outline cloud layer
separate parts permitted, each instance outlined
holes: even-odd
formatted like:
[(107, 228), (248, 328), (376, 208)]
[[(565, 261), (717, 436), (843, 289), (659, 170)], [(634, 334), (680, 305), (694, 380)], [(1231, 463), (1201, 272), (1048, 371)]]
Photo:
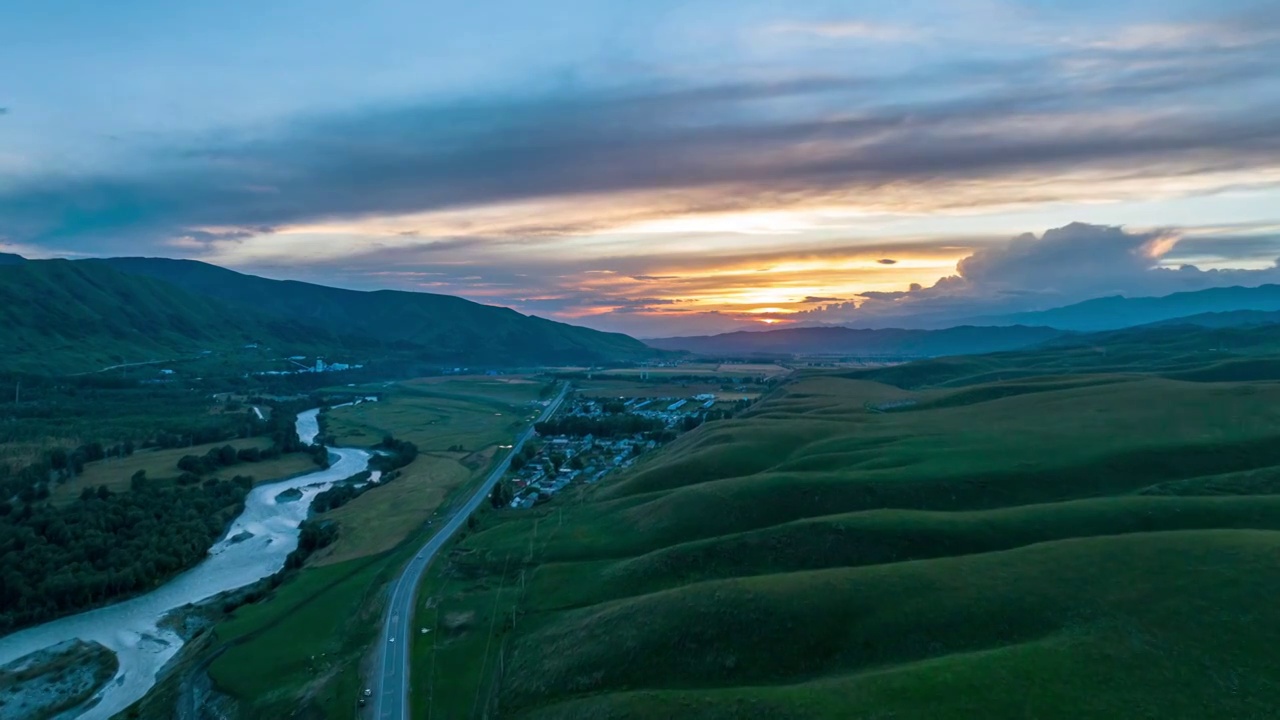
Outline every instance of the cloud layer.
[(1280, 249), (1268, 267), (1256, 269), (1204, 270), (1190, 265), (1168, 266), (1161, 261), (1180, 243), (1181, 233), (1174, 230), (1131, 232), (1119, 227), (1075, 223), (1036, 235), (1027, 233), (1005, 243), (985, 247), (957, 262), (956, 272), (927, 287), (917, 285), (902, 292), (869, 293), (855, 300), (800, 313), (788, 320), (803, 323), (838, 324), (861, 327), (937, 327), (982, 320), (984, 316), (1047, 309), (1106, 295), (1157, 296), (1184, 291), (1234, 285), (1252, 286), (1280, 282)]
[[(1031, 59), (919, 68), (888, 76), (819, 75), (662, 87), (580, 88), (568, 93), (379, 108), (300, 119), (272, 128), (187, 139), (182, 147), (141, 148), (137, 171), (75, 176), (27, 176), (0, 193), (6, 235), (18, 242), (57, 239), (107, 248), (183, 236), (200, 227), (270, 228), (342, 217), (401, 214), (585, 195), (631, 194), (637, 214), (658, 217), (711, 210), (844, 203), (861, 194), (889, 209), (923, 210), (1049, 199), (1070, 193), (1071, 177), (1177, 183), (1205, 175), (1208, 190), (1227, 175), (1275, 184), (1280, 168), (1280, 81), (1268, 60), (1280, 52), (1280, 38), (1232, 29), (1234, 40), (1205, 49), (1192, 34), (1157, 34), (1151, 42), (1096, 40)], [(1253, 99), (1228, 105), (1189, 105), (1192, 100), (1231, 91)], [(887, 88), (905, 84), (919, 88), (916, 98), (885, 100)], [(1045, 186), (1045, 177), (1059, 178), (1063, 187)], [(1010, 184), (1025, 186), (1010, 198)]]
[[(718, 63), (655, 52), (613, 74), (572, 72), (554, 82), (535, 77), (518, 91), (425, 94), (343, 106), (341, 99), (267, 122), (114, 141), (113, 163), (42, 163), (0, 145), (0, 246), (47, 254), (190, 256), (262, 273), (361, 287), (387, 286), (452, 293), (603, 327), (651, 335), (760, 325), (758, 321), (887, 323), (926, 322), (1111, 293), (1146, 294), (1269, 276), (1277, 235), (1259, 230), (1264, 205), (1280, 206), (1280, 36), (1275, 9), (1264, 3), (1173, 12), (1061, 14), (1013, 0), (999, 12), (952, 20), (953, 10), (870, 16), (762, 13), (754, 25), (703, 28), (736, 44), (716, 45)], [(1017, 230), (1050, 228), (1076, 218), (1164, 231), (1076, 225), (1007, 241)], [(1230, 210), (1209, 218), (1176, 217), (1182, 200)]]

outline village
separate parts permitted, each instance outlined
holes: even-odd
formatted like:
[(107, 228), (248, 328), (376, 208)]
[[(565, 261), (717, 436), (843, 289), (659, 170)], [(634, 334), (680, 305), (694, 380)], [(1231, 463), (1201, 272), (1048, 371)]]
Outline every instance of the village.
[(714, 393), (704, 392), (682, 397), (624, 397), (612, 398), (586, 397), (576, 394), (567, 400), (565, 409), (549, 420), (535, 425), (541, 442), (528, 444), (513, 458), (508, 476), (501, 485), (495, 498), (512, 509), (528, 508), (548, 500), (574, 483), (596, 483), (613, 471), (629, 468), (645, 453), (671, 441), (707, 421), (727, 417), (750, 404), (749, 400), (719, 400)]

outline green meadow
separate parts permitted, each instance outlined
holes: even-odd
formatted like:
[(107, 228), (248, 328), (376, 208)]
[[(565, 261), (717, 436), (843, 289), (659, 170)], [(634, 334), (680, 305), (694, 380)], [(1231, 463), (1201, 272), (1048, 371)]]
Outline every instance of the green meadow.
[(1273, 329), (1200, 332), (1142, 331), (1027, 351), (863, 370), (800, 374), (733, 419), (708, 423), (623, 474), (527, 511), (487, 511), (425, 581), (418, 622), (439, 629), (415, 638), (415, 717), (614, 718), (1272, 718), (1280, 704), (1280, 605), (1280, 387)]
[(380, 393), (382, 401), (329, 410), (322, 417), (324, 430), (341, 446), (373, 446), (387, 434), (416, 443), (420, 455), (392, 480), (319, 517), (338, 522), (338, 538), (263, 600), (240, 608), (215, 627), (213, 647), (220, 652), (207, 669), (216, 689), (234, 699), (241, 717), (351, 718), (360, 693), (368, 684), (366, 657), (377, 645), (387, 585), (431, 531), (425, 523), (443, 510), (465, 498), (472, 481), (487, 473), (499, 449), (525, 427), (545, 383), (518, 378), (453, 377), (406, 381), (362, 388)]

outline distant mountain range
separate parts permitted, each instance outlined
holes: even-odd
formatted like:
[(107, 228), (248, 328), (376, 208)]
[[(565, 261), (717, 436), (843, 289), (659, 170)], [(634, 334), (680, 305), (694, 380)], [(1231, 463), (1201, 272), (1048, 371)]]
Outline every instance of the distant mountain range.
[(974, 319), (974, 324), (939, 330), (886, 329), (855, 329), (839, 327), (809, 327), (756, 331), (741, 331), (709, 336), (675, 337), (645, 340), (652, 347), (667, 350), (681, 350), (706, 355), (824, 355), (906, 357), (929, 357), (978, 354), (1022, 349), (1082, 332), (1098, 332), (1148, 326), (1193, 325), (1208, 328), (1223, 328), (1280, 323), (1280, 284), (1248, 288), (1240, 287), (1218, 288), (1147, 298), (1104, 297), (1050, 310)]
[(884, 329), (856, 329), (837, 327), (793, 328), (766, 331), (740, 331), (711, 336), (676, 337), (645, 340), (652, 347), (667, 350), (683, 350), (705, 355), (819, 355), (913, 357), (974, 354), (1019, 349), (1058, 338), (1064, 335), (1063, 331), (1044, 327), (985, 327), (963, 326), (940, 330)]
[(213, 349), (240, 347), (248, 343), (266, 343), (285, 352), (311, 355), (342, 349), (359, 357), (394, 356), (444, 364), (513, 366), (577, 362), (616, 362), (654, 356), (654, 350), (627, 336), (567, 325), (449, 296), (393, 291), (360, 292), (298, 282), (269, 280), (194, 261), (132, 258), (101, 260), (30, 260), (0, 255), (0, 368), (53, 374), (94, 370), (110, 365), (162, 359)]
[(1221, 328), (1276, 324), (1280, 322), (1280, 311), (1240, 310), (1233, 311), (1204, 313), (1183, 317), (1179, 317), (1148, 324), (1149, 327), (1164, 326), (1191, 325), (1207, 328)]
[(444, 295), (385, 290), (362, 292), (294, 281), (270, 280), (195, 261), (146, 258), (77, 260), (27, 260), (17, 255), (0, 253), (0, 369), (53, 373), (80, 372), (117, 364), (171, 358), (204, 350), (260, 343), (306, 355), (337, 351), (366, 358), (389, 357), (449, 365), (502, 366), (626, 362), (655, 356), (662, 351), (686, 351), (706, 355), (821, 355), (915, 357), (977, 354), (1027, 348), (1080, 332), (1097, 332), (1137, 326), (1187, 324), (1213, 328), (1280, 323), (1280, 285), (1220, 288), (1148, 298), (1104, 297), (1050, 310), (980, 318), (971, 324), (939, 330), (875, 329), (811, 327), (639, 341), (625, 335), (587, 329)]
[(1227, 287), (1177, 293), (1160, 297), (1125, 298), (1121, 296), (1103, 297), (1049, 310), (975, 318), (970, 322), (981, 325), (1032, 325), (1087, 332), (1118, 329), (1213, 313), (1244, 311), (1280, 312), (1280, 285), (1271, 284), (1257, 287)]

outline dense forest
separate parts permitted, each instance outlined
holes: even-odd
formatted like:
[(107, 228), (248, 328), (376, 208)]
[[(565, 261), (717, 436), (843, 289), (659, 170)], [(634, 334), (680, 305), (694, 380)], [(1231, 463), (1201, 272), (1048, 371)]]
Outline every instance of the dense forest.
[(128, 493), (112, 493), (104, 487), (65, 507), (27, 504), (0, 520), (0, 632), (83, 609), (154, 587), (200, 560), (224, 531), (226, 524), (240, 512), (253, 479), (239, 475), (230, 481), (210, 479), (195, 487), (176, 487), (138, 481)]
[(312, 554), (336, 541), (339, 529), (337, 523), (329, 520), (307, 519), (302, 522), (299, 527), (299, 539), (297, 548), (286, 558), (285, 565), (281, 572), (273, 576), (273, 582), (277, 582), (283, 578), (284, 573), (300, 568)]
[[(23, 378), (23, 395), (0, 407), (0, 446), (10, 452), (0, 458), (0, 633), (82, 610), (151, 589), (200, 561), (243, 506), (243, 499), (254, 481), (245, 474), (228, 481), (213, 475), (234, 473), (229, 468), (303, 449), (294, 429), (294, 413), (321, 402), (308, 396), (282, 402), (253, 397), (253, 404), (274, 408), (266, 421), (234, 408), (212, 413), (210, 396), (197, 397), (167, 388), (139, 386), (135, 381), (99, 376), (43, 382)], [(133, 475), (128, 491), (114, 492), (104, 486), (84, 488), (77, 500), (64, 505), (50, 502), (51, 489), (83, 473), (86, 464), (114, 457), (126, 457), (142, 447), (176, 447), (253, 436), (268, 436), (273, 443), (265, 449), (221, 447), (203, 454), (183, 457), (176, 469), (183, 471), (177, 482), (149, 479), (141, 470)], [(92, 430), (101, 438), (75, 445), (66, 442)], [(20, 454), (13, 451), (30, 443), (33, 448)], [(316, 457), (325, 459), (323, 448), (315, 449)]]

